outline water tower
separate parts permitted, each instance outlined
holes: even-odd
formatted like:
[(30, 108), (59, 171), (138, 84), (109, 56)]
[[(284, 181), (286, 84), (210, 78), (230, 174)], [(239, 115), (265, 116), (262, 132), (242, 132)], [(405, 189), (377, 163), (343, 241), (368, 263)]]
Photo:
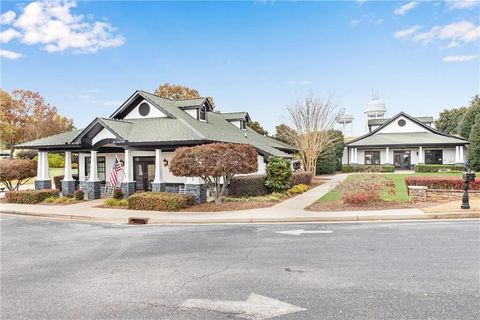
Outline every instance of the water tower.
[(354, 118), (353, 114), (347, 112), (346, 113), (344, 109), (337, 121), (337, 123), (342, 124), (343, 128), (342, 132), (343, 132), (344, 135), (346, 135), (346, 125), (349, 124), (351, 125), (351, 134), (353, 137), (353, 122)]
[(378, 92), (377, 95), (372, 97), (372, 100), (368, 102), (366, 107), (365, 109), (365, 113), (367, 117), (367, 122), (366, 126), (368, 131), (368, 120), (373, 119), (382, 119), (386, 113), (387, 112), (386, 107), (384, 102), (378, 98)]

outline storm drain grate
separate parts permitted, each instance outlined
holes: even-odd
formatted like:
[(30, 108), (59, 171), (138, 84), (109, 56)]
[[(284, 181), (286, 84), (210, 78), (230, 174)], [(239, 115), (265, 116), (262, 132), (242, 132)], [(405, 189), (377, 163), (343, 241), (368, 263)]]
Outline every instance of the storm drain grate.
[(148, 224), (149, 218), (134, 217), (130, 217), (128, 220), (128, 223), (131, 224)]

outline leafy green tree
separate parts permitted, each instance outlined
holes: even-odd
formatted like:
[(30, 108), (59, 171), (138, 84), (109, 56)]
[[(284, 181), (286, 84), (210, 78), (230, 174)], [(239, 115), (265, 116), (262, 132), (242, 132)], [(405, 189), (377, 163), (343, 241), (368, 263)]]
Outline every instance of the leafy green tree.
[(480, 114), (480, 96), (476, 94), (476, 96), (472, 98), (470, 105), (466, 111), (462, 120), (459, 127), (459, 131), (458, 133), (463, 137), (467, 139), (468, 139), (471, 131), (471, 129), (475, 122), (477, 115)]
[(275, 157), (271, 156), (268, 160), (266, 167), (267, 177), (266, 185), (274, 192), (285, 192), (289, 187), (289, 183), (293, 175), (291, 167), (291, 161), (280, 157)]
[(337, 158), (335, 152), (335, 148), (331, 147), (327, 150), (318, 158), (316, 166), (316, 173), (317, 175), (324, 174), (331, 174), (335, 173), (336, 169)]
[(480, 114), (478, 114), (475, 120), (475, 122), (471, 130), (469, 138), (470, 145), (469, 150), (469, 161), (470, 167), (474, 170), (478, 172), (480, 172)]
[(458, 134), (459, 126), (467, 109), (465, 106), (460, 108), (446, 109), (439, 114), (439, 118), (435, 121), (435, 125), (436, 129), (442, 132), (449, 134)]
[(256, 132), (262, 135), (268, 135), (268, 131), (263, 128), (258, 121), (248, 122), (248, 127), (249, 127), (255, 131)]

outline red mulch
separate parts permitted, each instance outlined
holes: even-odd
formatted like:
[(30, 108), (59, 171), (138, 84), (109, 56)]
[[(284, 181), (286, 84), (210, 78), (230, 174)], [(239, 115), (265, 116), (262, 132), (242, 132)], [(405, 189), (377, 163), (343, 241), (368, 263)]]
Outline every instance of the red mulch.
[(401, 209), (414, 208), (422, 208), (432, 206), (434, 203), (427, 202), (417, 203), (397, 202), (389, 201), (383, 201), (363, 206), (354, 206), (344, 203), (340, 201), (331, 201), (329, 202), (317, 202), (305, 208), (306, 210), (311, 211), (351, 211), (374, 210)]
[(230, 211), (243, 210), (261, 208), (267, 208), (279, 203), (279, 202), (247, 201), (243, 202), (224, 202), (218, 205), (212, 202), (196, 205), (186, 208), (180, 211), (189, 212), (209, 212)]

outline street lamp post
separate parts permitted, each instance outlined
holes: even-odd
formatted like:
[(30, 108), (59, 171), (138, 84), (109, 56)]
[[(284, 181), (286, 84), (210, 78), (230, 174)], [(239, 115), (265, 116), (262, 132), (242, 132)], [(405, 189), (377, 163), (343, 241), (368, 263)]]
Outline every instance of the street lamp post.
[(468, 195), (469, 186), (470, 182), (474, 182), (475, 180), (475, 173), (471, 172), (468, 165), (468, 161), (466, 162), (465, 162), (463, 178), (464, 178), (464, 188), (463, 186), (464, 191), (462, 199), (462, 202), (461, 209), (470, 209), (469, 200), (469, 193)]

